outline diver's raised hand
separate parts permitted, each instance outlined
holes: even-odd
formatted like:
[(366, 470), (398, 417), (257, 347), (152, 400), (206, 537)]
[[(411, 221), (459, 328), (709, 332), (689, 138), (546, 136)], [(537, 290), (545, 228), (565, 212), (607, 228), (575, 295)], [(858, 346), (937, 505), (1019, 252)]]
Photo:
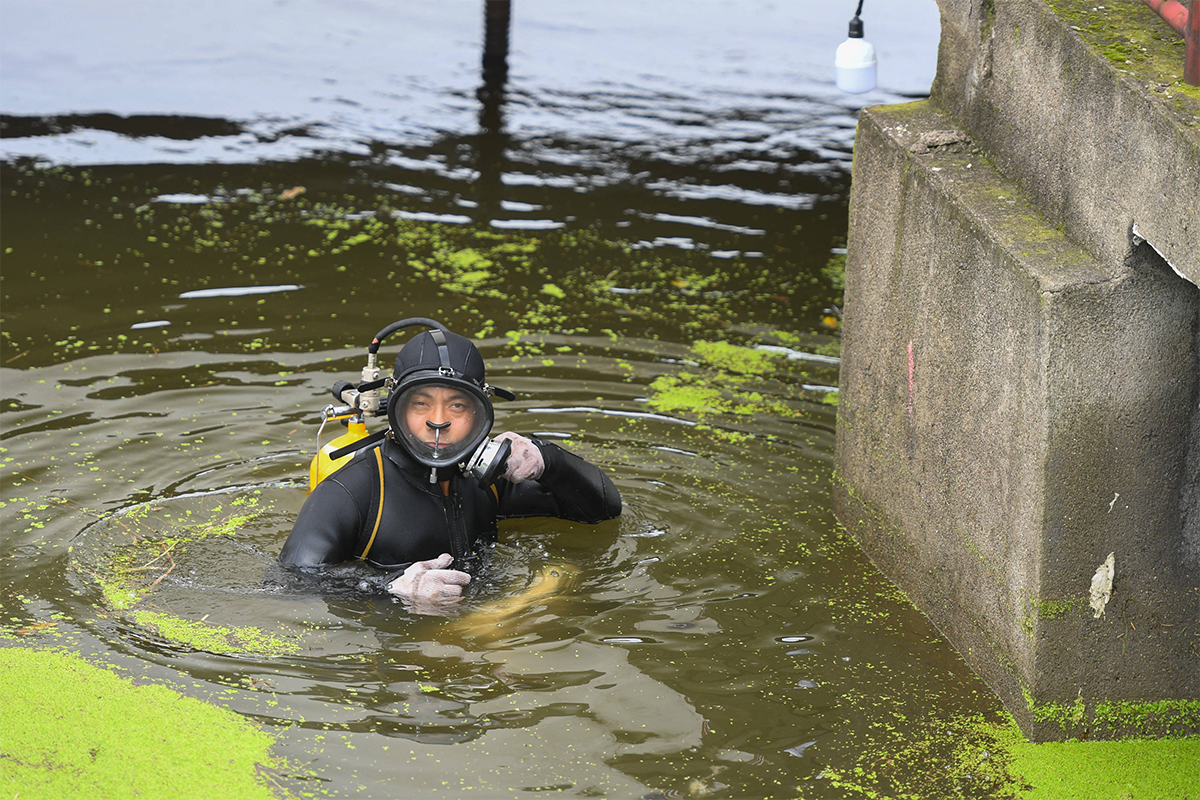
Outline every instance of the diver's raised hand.
[(540, 478), (545, 468), (544, 458), (539, 447), (527, 438), (515, 433), (506, 431), (496, 436), (496, 440), (507, 439), (510, 443), (511, 450), (507, 462), (506, 471), (502, 477), (513, 483), (519, 483), (525, 480), (536, 480)]
[(471, 577), (468, 573), (447, 568), (453, 561), (453, 557), (448, 553), (444, 553), (434, 559), (412, 563), (402, 575), (391, 582), (386, 588), (389, 593), (404, 598), (416, 601), (441, 602), (453, 602), (461, 596), (463, 586), (469, 584)]

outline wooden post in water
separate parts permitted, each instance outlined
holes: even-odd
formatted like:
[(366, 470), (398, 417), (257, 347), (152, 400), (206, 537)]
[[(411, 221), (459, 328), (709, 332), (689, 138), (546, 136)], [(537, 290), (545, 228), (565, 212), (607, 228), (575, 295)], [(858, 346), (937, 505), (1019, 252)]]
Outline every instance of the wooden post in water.
[(482, 83), (476, 94), (480, 102), (479, 127), (476, 151), (476, 168), (479, 172), (477, 199), (480, 205), (480, 218), (499, 210), (502, 187), (501, 179), (506, 141), (503, 131), (503, 109), (508, 68), (509, 32), (511, 13), (511, 0), (485, 0), (485, 24), (482, 63)]
[(507, 76), (507, 59), (509, 47), (509, 30), (511, 14), (511, 0), (485, 0), (485, 27), (484, 50), (482, 59), (484, 90), (496, 90), (502, 93)]

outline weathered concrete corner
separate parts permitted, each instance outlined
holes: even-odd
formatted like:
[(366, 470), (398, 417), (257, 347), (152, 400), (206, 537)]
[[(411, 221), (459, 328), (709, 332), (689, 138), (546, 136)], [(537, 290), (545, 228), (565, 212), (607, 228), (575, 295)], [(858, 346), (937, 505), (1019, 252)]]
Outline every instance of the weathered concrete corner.
[[(1200, 128), (1188, 107), (1121, 71), (1040, 0), (942, 1), (944, 33), (934, 100), (863, 111), (855, 149), (838, 428), (836, 510), (873, 560), (930, 616), (1035, 740), (1200, 732)], [(1099, 100), (1061, 95), (1106, 79), (1109, 93)], [(1105, 103), (1135, 120), (1114, 124), (1098, 109), (1078, 104)]]
[(1088, 251), (1105, 262), (1121, 262), (1127, 253), (1128, 231), (1134, 226), (1187, 280), (1200, 285), (1200, 88), (1182, 82), (1183, 40), (1139, 0), (1111, 0), (1100, 5), (1088, 0), (939, 0), (943, 23), (934, 99), (977, 141), (981, 142), (1002, 173), (1019, 183), (1050, 225), (1059, 225)]

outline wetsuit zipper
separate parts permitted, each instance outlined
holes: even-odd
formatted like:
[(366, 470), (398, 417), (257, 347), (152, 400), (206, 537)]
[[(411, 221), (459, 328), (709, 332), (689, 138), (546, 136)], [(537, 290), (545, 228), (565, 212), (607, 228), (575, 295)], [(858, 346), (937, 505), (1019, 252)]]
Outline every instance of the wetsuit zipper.
[(446, 515), (448, 532), (450, 543), (450, 551), (456, 562), (460, 563), (469, 551), (469, 541), (461, 506), (461, 499), (458, 493), (452, 486), (450, 495), (444, 498), (444, 508)]

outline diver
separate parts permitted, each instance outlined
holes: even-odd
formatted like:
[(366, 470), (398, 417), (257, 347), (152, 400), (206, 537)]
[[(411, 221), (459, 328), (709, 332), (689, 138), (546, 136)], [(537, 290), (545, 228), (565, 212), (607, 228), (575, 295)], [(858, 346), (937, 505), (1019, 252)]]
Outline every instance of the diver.
[[(430, 328), (412, 337), (397, 354), (387, 399), (388, 430), (375, 435), (380, 443), (358, 449), (338, 470), (320, 480), (306, 500), (278, 557), (282, 566), (303, 571), (362, 560), (385, 573), (360, 588), (377, 587), (412, 602), (417, 608), (456, 602), (472, 576), (461, 568), (480, 546), (497, 540), (499, 518), (546, 516), (593, 524), (621, 515), (622, 502), (615, 484), (596, 466), (552, 443), (506, 431), (488, 441), (494, 418), (490, 394), (513, 398), (511, 393), (485, 383), (485, 362), (472, 342), (431, 320), (415, 318), (395, 323), (377, 334), (369, 352), (371, 364), (382, 337), (399, 328), (420, 325)], [(498, 444), (501, 452), (486, 477), (465, 469), (468, 461), (478, 465), (480, 451), (493, 452)]]

